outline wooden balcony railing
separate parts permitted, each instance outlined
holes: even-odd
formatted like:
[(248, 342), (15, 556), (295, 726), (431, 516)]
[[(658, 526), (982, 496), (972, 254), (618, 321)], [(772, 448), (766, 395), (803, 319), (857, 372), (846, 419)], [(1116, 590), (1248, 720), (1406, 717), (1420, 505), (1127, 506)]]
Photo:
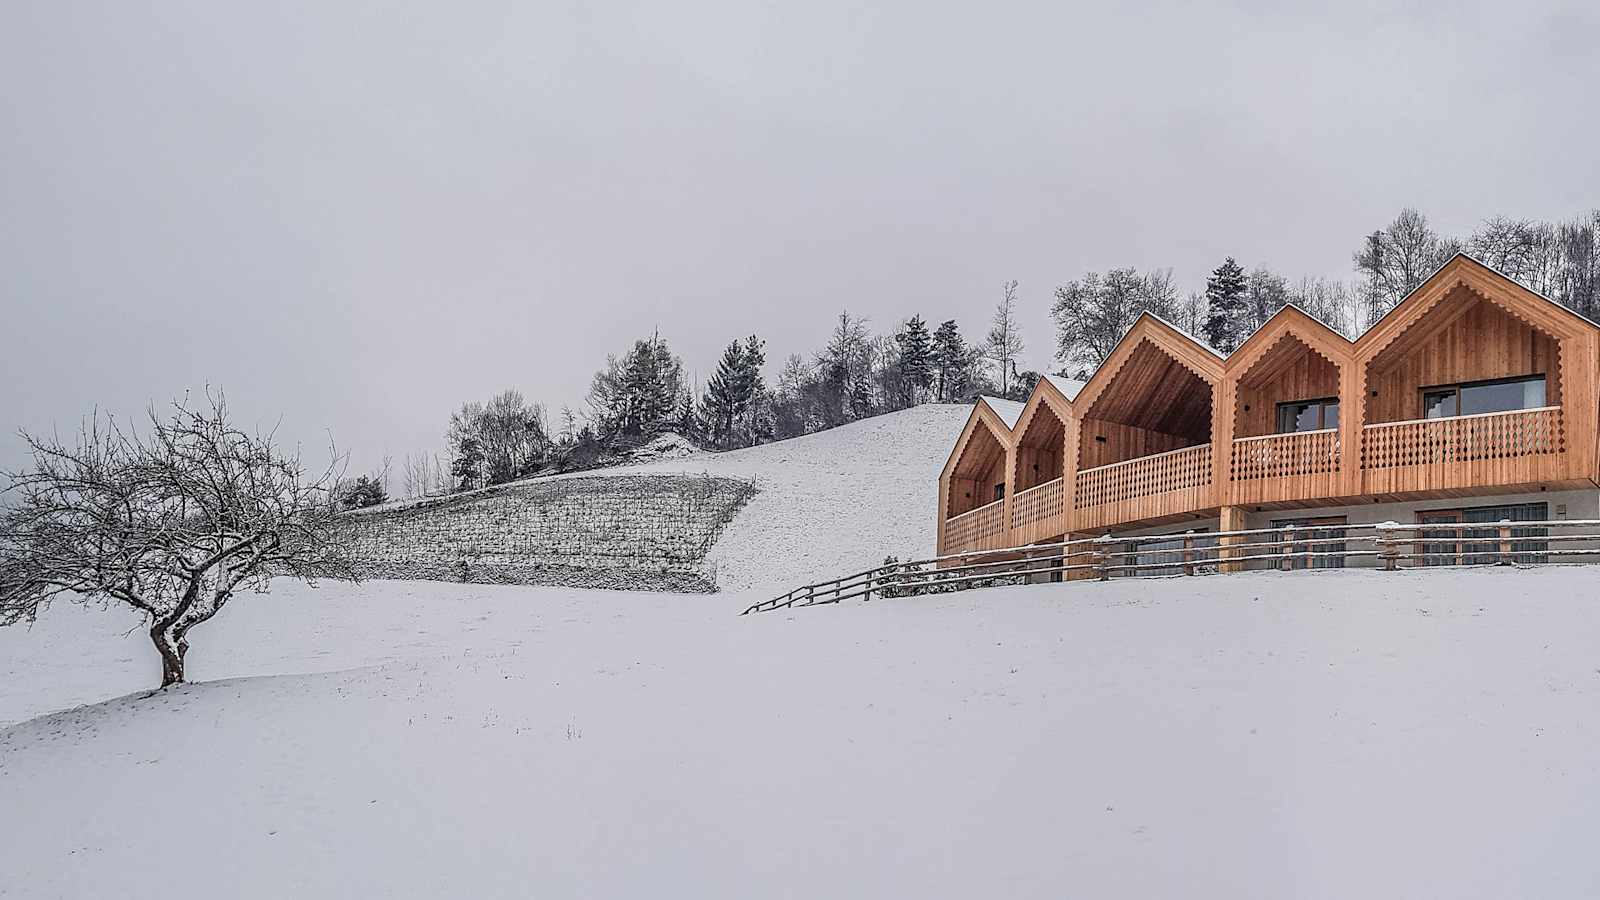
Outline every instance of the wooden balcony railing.
[(1065, 491), (1063, 479), (1058, 478), (1018, 492), (1012, 498), (1012, 527), (1016, 528), (1042, 521), (1058, 516), (1063, 512)]
[(1233, 442), (1230, 473), (1234, 481), (1269, 479), (1336, 472), (1339, 467), (1340, 435), (1336, 428), (1256, 437), (1237, 438)]
[(1564, 420), (1561, 406), (1512, 411), (1368, 425), (1363, 428), (1362, 469), (1369, 470), (1428, 465), (1446, 465), (1554, 454), (1564, 451)]
[(949, 553), (979, 547), (986, 539), (999, 536), (1005, 533), (1004, 510), (1005, 506), (1003, 498), (950, 518), (945, 526), (945, 542)]
[(1080, 470), (1077, 474), (1074, 508), (1084, 509), (1177, 490), (1200, 487), (1210, 484), (1212, 479), (1212, 446), (1208, 443), (1089, 469)]

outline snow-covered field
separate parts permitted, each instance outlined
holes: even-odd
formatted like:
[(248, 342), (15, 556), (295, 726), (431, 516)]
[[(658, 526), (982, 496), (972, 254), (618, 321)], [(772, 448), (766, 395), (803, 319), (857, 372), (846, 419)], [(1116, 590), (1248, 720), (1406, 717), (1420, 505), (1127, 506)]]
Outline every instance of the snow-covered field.
[[(8, 897), (1511, 897), (1600, 895), (1600, 619), (1594, 567), (1530, 571), (1269, 573), (1137, 583), (1043, 585), (736, 617), (743, 598), (594, 593), (530, 588), (384, 582), (246, 597), (196, 633), (190, 673), (205, 682), (149, 698), (136, 694), (0, 730), (0, 895)], [(138, 690), (156, 680), (150, 652), (121, 616), (58, 607), (33, 630), (0, 630), (0, 722)]]

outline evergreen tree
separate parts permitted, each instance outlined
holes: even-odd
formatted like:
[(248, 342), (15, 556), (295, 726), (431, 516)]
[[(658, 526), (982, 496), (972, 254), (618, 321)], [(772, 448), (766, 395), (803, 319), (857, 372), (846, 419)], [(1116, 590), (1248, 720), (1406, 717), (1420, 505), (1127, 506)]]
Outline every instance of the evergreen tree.
[(595, 413), (596, 423), (606, 435), (640, 436), (652, 434), (671, 425), (673, 416), (680, 410), (680, 399), (685, 390), (681, 360), (673, 355), (665, 341), (657, 335), (638, 341), (623, 358), (609, 357), (606, 368), (596, 373), (591, 384), (589, 402)]
[(970, 356), (955, 320), (947, 320), (934, 332), (932, 346), (932, 362), (936, 399), (942, 403), (958, 399), (965, 387), (965, 370)]
[(744, 363), (744, 346), (735, 340), (725, 350), (716, 370), (707, 383), (707, 389), (701, 403), (701, 415), (703, 428), (706, 438), (714, 447), (731, 447), (731, 437), (734, 432), (735, 423), (742, 410), (739, 383)]
[(709, 382), (701, 404), (703, 428), (710, 443), (717, 447), (752, 446), (768, 433), (763, 406), (765, 402), (765, 385), (761, 370), (765, 361), (764, 342), (752, 334), (744, 342), (734, 341), (726, 348), (715, 372)]
[(900, 385), (904, 393), (902, 398), (905, 406), (914, 405), (921, 400), (933, 382), (935, 367), (933, 343), (925, 322), (919, 315), (913, 315), (894, 338), (899, 346), (898, 372)]
[(341, 486), (339, 501), (340, 508), (355, 509), (379, 505), (388, 502), (387, 492), (380, 478), (361, 475), (354, 481)]
[(739, 374), (738, 385), (745, 404), (739, 418), (739, 427), (745, 446), (752, 446), (770, 436), (768, 408), (770, 400), (762, 371), (766, 361), (765, 352), (765, 342), (754, 335), (749, 335), (745, 341)]
[(1228, 354), (1239, 345), (1247, 314), (1246, 297), (1247, 282), (1244, 271), (1230, 255), (1209, 277), (1206, 288), (1207, 314), (1203, 329), (1203, 336), (1214, 348)]
[(460, 435), (454, 446), (454, 454), (451, 466), (451, 475), (456, 481), (457, 490), (469, 490), (484, 486), (485, 481), (484, 468), (484, 458), (480, 442), (476, 435), (470, 432)]

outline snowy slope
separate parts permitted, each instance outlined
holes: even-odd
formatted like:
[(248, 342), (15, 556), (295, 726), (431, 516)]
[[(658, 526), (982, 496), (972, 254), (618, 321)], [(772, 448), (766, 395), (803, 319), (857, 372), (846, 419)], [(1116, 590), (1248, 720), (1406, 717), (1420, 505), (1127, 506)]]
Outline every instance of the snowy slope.
[[(245, 598), (195, 635), (192, 674), (212, 681), (145, 699), (135, 695), (0, 730), (0, 895), (11, 897), (1009, 897), (1582, 897), (1600, 894), (1600, 754), (1600, 615), (1593, 568), (1522, 571), (1269, 573), (1145, 582), (1039, 585), (737, 618), (728, 599), (439, 584), (382, 583)], [(0, 631), (0, 721), (151, 683), (151, 656), (121, 618), (56, 609), (33, 631)]]
[(589, 476), (660, 472), (697, 473), (755, 479), (761, 492), (729, 524), (709, 555), (715, 563), (722, 590), (777, 594), (801, 584), (881, 564), (888, 553), (904, 558), (932, 556), (936, 545), (937, 478), (972, 408), (966, 405), (926, 405), (871, 418), (811, 435), (752, 448), (584, 473)]

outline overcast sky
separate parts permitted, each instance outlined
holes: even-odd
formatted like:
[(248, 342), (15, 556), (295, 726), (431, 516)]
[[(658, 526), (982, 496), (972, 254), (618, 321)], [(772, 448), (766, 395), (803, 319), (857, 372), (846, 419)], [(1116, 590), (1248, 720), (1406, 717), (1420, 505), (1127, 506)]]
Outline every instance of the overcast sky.
[(1321, 13), (1283, 13), (1276, 2), (1230, 4), (931, 3), (926, 0), (427, 3), (16, 2), (0, 2), (0, 301), (4, 305), (0, 462), (19, 461), (11, 429), (69, 426), (94, 405), (127, 413), (208, 383), (224, 386), (236, 411), (318, 447), (329, 430), (360, 467), (412, 449), (438, 449), (449, 411), (511, 386), (552, 408), (577, 406), (602, 359), (657, 327), (702, 379), (729, 338), (754, 332), (767, 339), (772, 371), (787, 353), (815, 350), (842, 308), (885, 330), (913, 312), (981, 334), (1004, 279), (1020, 279), (1029, 368), (1050, 365), (1052, 288), (1093, 268), (1171, 266), (1187, 291), (1227, 254), (1288, 274), (1346, 276), (1359, 237), (1414, 204), (1446, 232), (1463, 233), (1490, 214), (1563, 219), (1598, 205), (1600, 25), (1591, 3), (1340, 3)]

